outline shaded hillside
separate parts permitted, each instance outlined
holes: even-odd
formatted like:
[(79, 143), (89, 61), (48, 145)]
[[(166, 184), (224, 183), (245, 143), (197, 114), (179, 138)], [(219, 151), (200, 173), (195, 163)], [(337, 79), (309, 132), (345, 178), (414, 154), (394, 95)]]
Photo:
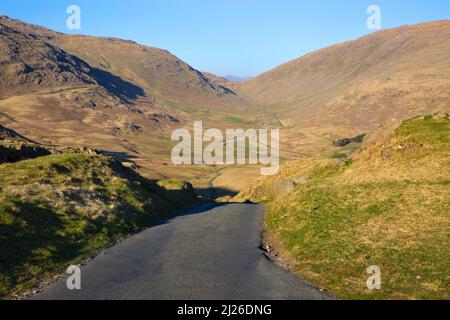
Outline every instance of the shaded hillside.
[(372, 128), (376, 125), (392, 118), (404, 119), (420, 113), (426, 114), (431, 112), (448, 110), (450, 102), (450, 21), (438, 21), (412, 26), (408, 26), (377, 32), (353, 41), (346, 42), (313, 52), (293, 61), (287, 63), (241, 85), (240, 90), (262, 106), (269, 106), (286, 127), (321, 128), (329, 126), (340, 127), (347, 130)]
[(53, 278), (56, 274), (62, 274), (69, 264), (79, 264), (82, 260), (90, 257), (96, 252), (131, 234), (151, 225), (158, 218), (195, 203), (196, 198), (190, 185), (182, 182), (158, 183), (144, 179), (112, 158), (82, 154), (67, 154), (58, 156), (48, 156), (16, 163), (0, 165), (0, 298), (10, 298)]
[(233, 92), (209, 79), (204, 75), (165, 50), (141, 45), (132, 41), (113, 38), (108, 38), (74, 35), (69, 35), (53, 31), (39, 26), (28, 24), (2, 16), (0, 20), (3, 24), (30, 36), (38, 38), (42, 41), (52, 44), (87, 62), (91, 66), (102, 73), (106, 72), (144, 89), (146, 94), (162, 105), (183, 107), (188, 106), (212, 109), (216, 108), (220, 109), (243, 104)]
[[(28, 31), (26, 28), (18, 28), (16, 22), (0, 16), (0, 44), (2, 48), (0, 52), (0, 100), (14, 96), (49, 91), (59, 91), (65, 89), (84, 87), (89, 88), (90, 96), (88, 97), (94, 106), (100, 106), (107, 107), (116, 106), (122, 103), (129, 103), (141, 96), (144, 96), (144, 91), (137, 86), (107, 72), (92, 67), (79, 58), (50, 43), (47, 38)], [(46, 29), (36, 27), (39, 32)], [(19, 26), (26, 26), (26, 24), (19, 24)]]
[(240, 83), (238, 82), (231, 81), (223, 77), (218, 76), (212, 73), (207, 72), (203, 72), (205, 76), (213, 82), (221, 86), (229, 89), (235, 92), (237, 91), (240, 85)]
[(90, 149), (92, 148), (78, 147), (65, 147), (49, 145), (45, 145), (31, 140), (12, 130), (0, 125), (0, 164), (9, 163), (14, 163), (25, 160), (35, 159), (40, 157), (52, 155), (75, 154), (90, 155), (92, 156), (101, 154), (101, 151)]
[[(342, 298), (365, 299), (389, 298), (394, 299), (448, 299), (450, 295), (448, 272), (450, 259), (449, 252), (450, 205), (449, 200), (450, 166), (450, 121), (448, 115), (419, 117), (398, 124), (394, 127), (390, 124), (380, 132), (372, 133), (367, 139), (361, 151), (352, 158), (343, 160), (305, 159), (289, 162), (283, 166), (278, 176), (265, 179), (250, 186), (235, 199), (242, 201), (249, 199), (256, 201), (270, 200), (265, 224), (268, 231), (274, 236), (270, 241), (283, 259), (282, 263), (289, 263), (291, 269), (306, 278), (337, 294)], [(366, 269), (372, 265), (380, 266), (382, 274), (382, 290), (369, 291), (366, 285), (367, 276)]]
[(155, 99), (157, 103), (166, 106), (174, 106), (180, 108), (186, 106), (193, 106), (197, 108), (222, 110), (229, 105), (232, 107), (240, 104), (240, 100), (228, 89), (211, 81), (204, 75), (165, 50), (145, 46), (129, 41), (111, 38), (102, 38), (78, 36), (59, 36), (53, 41), (68, 51), (84, 59), (97, 68), (113, 73), (144, 88), (147, 94)]
[(7, 128), (1, 125), (0, 126), (0, 143), (2, 143), (5, 141), (14, 141), (21, 142), (34, 143), (34, 142), (23, 136), (13, 130)]
[[(201, 119), (217, 127), (233, 126), (236, 121), (247, 124), (252, 116), (244, 112), (247, 108), (242, 100), (231, 90), (215, 83), (203, 74), (164, 50), (148, 47), (125, 40), (61, 34), (42, 27), (1, 16), (0, 21), (3, 32), (3, 41), (8, 49), (2, 51), (0, 83), (0, 121), (10, 128), (24, 133), (33, 140), (64, 146), (90, 146), (97, 149), (107, 150), (126, 160), (137, 162), (151, 177), (162, 177), (177, 170), (169, 168), (171, 143), (170, 135), (175, 128), (192, 124), (194, 120)], [(187, 171), (178, 171), (177, 177), (183, 176)], [(34, 47), (39, 54), (33, 54)]]
[(50, 44), (32, 36), (16, 30), (3, 24), (3, 19), (0, 18), (0, 98), (26, 93), (44, 88), (65, 87), (87, 85), (91, 85), (96, 82), (90, 75), (90, 69), (88, 65), (79, 59)]

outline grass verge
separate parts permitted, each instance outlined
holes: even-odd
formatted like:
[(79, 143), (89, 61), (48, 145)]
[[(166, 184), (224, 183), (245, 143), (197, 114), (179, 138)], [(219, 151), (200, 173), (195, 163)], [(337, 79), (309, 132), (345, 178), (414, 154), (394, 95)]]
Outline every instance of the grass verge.
[[(363, 147), (362, 151), (350, 161), (330, 161), (308, 166), (306, 159), (288, 164), (281, 177), (270, 178), (261, 184), (268, 190), (275, 179), (309, 177), (298, 184), (292, 192), (272, 200), (269, 204), (265, 221), (267, 230), (277, 239), (295, 262), (293, 269), (296, 273), (345, 299), (450, 299), (450, 279), (448, 273), (450, 269), (450, 141), (450, 122), (448, 117), (427, 117), (411, 119), (405, 122), (388, 138)], [(382, 274), (382, 290), (368, 290), (366, 283), (369, 276), (365, 270), (372, 265), (380, 266)], [(242, 194), (253, 196), (257, 193), (248, 190)]]
[[(166, 214), (193, 204), (196, 200), (194, 195), (186, 190), (176, 189), (176, 185), (183, 187), (185, 184), (172, 182), (170, 190), (155, 182), (147, 180), (109, 157), (77, 154), (68, 154), (59, 156), (48, 156), (16, 163), (0, 165), (0, 298), (10, 298), (51, 278), (64, 270), (71, 264), (78, 264), (84, 259), (91, 257), (93, 253), (114, 243), (118, 240), (151, 225), (155, 220)], [(175, 197), (172, 193), (181, 193), (182, 197)]]

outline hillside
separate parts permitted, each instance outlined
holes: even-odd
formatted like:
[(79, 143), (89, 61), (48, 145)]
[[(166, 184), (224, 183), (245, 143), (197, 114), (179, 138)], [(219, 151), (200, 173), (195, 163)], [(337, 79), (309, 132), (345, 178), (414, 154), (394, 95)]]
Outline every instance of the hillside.
[[(400, 120), (416, 115), (448, 110), (449, 100), (449, 21), (443, 21), (403, 27), (374, 33), (357, 40), (343, 43), (314, 52), (243, 83), (238, 84), (208, 73), (201, 73), (166, 51), (119, 39), (64, 34), (0, 16), (3, 40), (10, 49), (2, 51), (1, 68), (8, 71), (1, 74), (0, 81), (4, 95), (0, 100), (0, 121), (9, 128), (26, 134), (30, 139), (63, 146), (86, 146), (107, 151), (125, 161), (133, 161), (146, 176), (159, 179), (169, 177), (198, 180), (202, 184), (214, 175), (213, 168), (193, 167), (182, 171), (170, 165), (170, 134), (175, 128), (191, 126), (194, 120), (203, 120), (206, 126), (222, 129), (233, 127), (281, 127), (281, 154), (284, 159), (294, 159), (300, 156), (330, 156), (343, 151), (332, 142), (365, 134), (391, 118)], [(31, 54), (34, 47), (42, 54), (38, 58)], [(347, 151), (353, 150), (355, 146), (350, 145)]]
[[(221, 129), (233, 127), (281, 127), (281, 153), (283, 158), (293, 159), (299, 156), (332, 155), (341, 150), (333, 145), (333, 141), (365, 134), (390, 119), (402, 120), (419, 114), (427, 114), (448, 109), (449, 99), (449, 21), (443, 21), (403, 27), (374, 33), (357, 40), (343, 43), (311, 53), (243, 83), (235, 83), (208, 73), (201, 73), (168, 52), (121, 39), (62, 34), (45, 28), (4, 17), (0, 18), (4, 39), (12, 49), (3, 51), (1, 67), (10, 71), (2, 73), (0, 82), (6, 95), (0, 101), (0, 121), (11, 129), (22, 132), (32, 139), (58, 145), (86, 145), (116, 154), (123, 160), (136, 162), (149, 177), (162, 178), (175, 174), (177, 178), (202, 179), (213, 174), (211, 169), (197, 167), (183, 172), (170, 166), (170, 133), (174, 128), (191, 126), (194, 120), (203, 120), (205, 125)], [(42, 58), (38, 59), (29, 53), (32, 47), (39, 48)]]
[(228, 88), (234, 92), (236, 92), (238, 89), (240, 85), (240, 83), (236, 81), (229, 80), (226, 78), (218, 76), (212, 73), (207, 72), (203, 72), (204, 75), (213, 82), (223, 87)]
[(140, 45), (131, 41), (126, 41), (118, 39), (75, 36), (57, 37), (53, 42), (70, 52), (84, 59), (94, 66), (105, 71), (110, 72), (122, 78), (135, 84), (144, 89), (146, 96), (154, 98), (154, 102), (164, 105), (183, 109), (188, 106), (204, 109), (222, 109), (228, 105), (232, 107), (238, 106), (240, 102), (233, 92), (211, 81), (204, 75), (165, 50)]
[(84, 154), (66, 154), (40, 157), (36, 159), (0, 165), (0, 245), (2, 252), (0, 259), (0, 299), (13, 296), (53, 278), (56, 274), (61, 273), (71, 264), (79, 264), (82, 260), (90, 257), (96, 252), (131, 234), (151, 225), (157, 219), (193, 204), (196, 200), (190, 185), (180, 181), (164, 181), (157, 183), (143, 178), (131, 170), (125, 168), (117, 161), (107, 157)]
[(107, 38), (88, 36), (70, 35), (57, 32), (38, 26), (27, 24), (4, 16), (0, 18), (0, 22), (21, 34), (25, 34), (51, 44), (87, 62), (99, 77), (104, 77), (109, 74), (120, 77), (124, 81), (128, 82), (141, 90), (132, 98), (147, 97), (142, 103), (147, 104), (155, 103), (164, 106), (183, 108), (193, 107), (211, 109), (240, 106), (241, 102), (232, 91), (213, 82), (204, 75), (165, 50), (141, 45), (132, 41), (113, 38)]
[[(304, 159), (286, 163), (278, 176), (269, 178), (249, 186), (234, 200), (270, 201), (265, 223), (268, 231), (273, 236), (268, 245), (274, 245), (282, 258), (282, 263), (289, 263), (292, 270), (344, 298), (359, 299), (365, 298), (416, 299), (446, 299), (450, 297), (448, 272), (450, 257), (448, 252), (450, 219), (449, 189), (450, 177), (450, 120), (448, 116), (414, 118), (396, 126), (389, 125), (368, 137), (361, 151), (352, 158), (340, 160), (314, 159)], [(378, 265), (382, 271), (382, 290), (368, 291), (365, 283), (367, 279), (366, 268), (372, 265)]]
[(315, 144), (319, 146), (314, 150), (316, 154), (324, 151), (323, 140), (329, 140), (344, 135), (355, 135), (369, 132), (384, 122), (393, 118), (403, 120), (417, 115), (449, 110), (450, 100), (449, 92), (450, 82), (450, 21), (437, 21), (376, 32), (353, 41), (346, 42), (313, 52), (276, 68), (242, 84), (238, 92), (249, 97), (263, 109), (274, 114), (286, 129), (285, 140), (295, 140), (295, 136), (302, 139), (290, 143), (288, 148), (305, 151)]
[(201, 119), (218, 127), (230, 127), (237, 121), (245, 123), (244, 103), (234, 92), (214, 82), (165, 50), (145, 46), (129, 41), (111, 38), (103, 38), (63, 34), (38, 26), (0, 16), (0, 116), (1, 123), (13, 130), (24, 133), (30, 139), (53, 145), (76, 147), (85, 146), (107, 151), (122, 161), (134, 162), (146, 176), (159, 179), (167, 177), (184, 178), (207, 178), (211, 169), (198, 167), (182, 171), (170, 166), (170, 134), (175, 128), (191, 126), (194, 120)]
[(23, 142), (32, 143), (32, 141), (16, 132), (12, 130), (1, 125), (0, 126), (0, 140), (3, 144), (4, 141), (10, 141)]
[(85, 85), (94, 84), (95, 80), (89, 75), (90, 70), (87, 64), (73, 56), (68, 54), (62, 50), (43, 41), (4, 25), (0, 17), (0, 45), (2, 49), (0, 53), (0, 99), (7, 97), (37, 90), (41, 88), (62, 87), (78, 86)]

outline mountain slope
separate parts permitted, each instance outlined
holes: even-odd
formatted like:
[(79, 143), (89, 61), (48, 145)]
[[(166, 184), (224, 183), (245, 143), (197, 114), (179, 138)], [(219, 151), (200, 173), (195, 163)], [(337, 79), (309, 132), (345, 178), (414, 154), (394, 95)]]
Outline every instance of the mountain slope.
[[(368, 137), (361, 150), (353, 158), (340, 161), (321, 159), (302, 159), (286, 163), (281, 169), (280, 174), (249, 186), (236, 200), (244, 201), (250, 199), (254, 201), (271, 200), (266, 216), (266, 228), (274, 236), (270, 243), (276, 246), (283, 258), (283, 264), (290, 260), (291, 270), (346, 299), (446, 299), (450, 298), (448, 270), (450, 261), (448, 248), (449, 244), (450, 210), (449, 195), (450, 173), (450, 118), (446, 115), (413, 118), (393, 127), (387, 126)], [(372, 265), (380, 266), (382, 282), (381, 290), (368, 290), (366, 283), (369, 276), (365, 270)], [(289, 183), (291, 188), (282, 194), (274, 192), (280, 190), (279, 185)]]
[(94, 66), (117, 75), (144, 88), (145, 92), (159, 103), (163, 105), (172, 103), (179, 108), (183, 105), (190, 105), (202, 108), (224, 108), (226, 104), (235, 104), (239, 102), (231, 91), (212, 82), (205, 76), (165, 50), (144, 46), (133, 42), (110, 38), (100, 38), (80, 36), (66, 36), (57, 38), (53, 41), (68, 51), (84, 59)]
[(109, 157), (80, 154), (66, 154), (57, 156), (48, 156), (16, 163), (0, 165), (0, 245), (2, 252), (0, 259), (0, 299), (11, 297), (51, 279), (72, 264), (77, 265), (98, 251), (129, 235), (149, 226), (158, 219), (195, 203), (196, 199), (191, 186), (179, 181), (179, 187), (175, 188), (175, 183), (166, 183), (172, 187), (167, 189), (164, 184), (145, 179), (129, 169), (122, 167), (120, 163)]
[(6, 140), (10, 141), (25, 142), (32, 143), (34, 142), (16, 132), (12, 130), (1, 125), (0, 126), (0, 141), (6, 141)]
[(286, 127), (322, 127), (331, 125), (349, 130), (367, 130), (391, 118), (397, 117), (403, 119), (419, 113), (428, 113), (447, 110), (450, 102), (450, 21), (438, 21), (377, 32), (356, 40), (335, 45), (306, 55), (296, 60), (287, 63), (241, 85), (240, 90), (262, 106), (270, 107)]
[[(229, 89), (215, 83), (203, 74), (166, 51), (137, 44), (126, 40), (62, 34), (42, 27), (0, 16), (0, 119), (4, 125), (14, 130), (22, 132), (32, 139), (47, 144), (55, 144), (65, 146), (87, 146), (108, 151), (123, 160), (137, 162), (151, 177), (162, 178), (172, 171), (167, 165), (170, 161), (170, 134), (176, 127), (192, 125), (193, 120), (203, 119), (218, 126), (229, 126), (234, 119), (226, 117), (233, 114), (246, 118), (242, 111), (246, 108), (244, 101)], [(187, 173), (178, 171), (177, 178)]]
[(242, 104), (233, 92), (213, 82), (204, 75), (165, 50), (141, 45), (131, 41), (114, 38), (110, 38), (64, 34), (41, 27), (24, 23), (20, 21), (4, 17), (0, 17), (0, 22), (23, 33), (34, 37), (63, 49), (73, 55), (85, 60), (93, 68), (119, 76), (120, 78), (144, 89), (147, 96), (154, 102), (164, 105), (183, 107), (184, 106), (192, 106), (204, 108), (227, 108)]
[(96, 81), (89, 75), (90, 69), (88, 65), (79, 59), (48, 43), (4, 25), (0, 18), (0, 98), (21, 94), (43, 88), (91, 85)]
[(226, 88), (228, 88), (234, 92), (238, 89), (240, 84), (236, 82), (229, 80), (223, 77), (221, 77), (209, 72), (203, 72), (204, 75), (208, 77), (208, 79), (209, 79), (215, 83)]
[[(331, 154), (340, 151), (331, 143), (345, 137), (351, 137), (369, 132), (388, 119), (404, 119), (416, 115), (448, 110), (450, 100), (450, 21), (441, 21), (381, 31), (354, 41), (347, 42), (314, 52), (243, 83), (235, 84), (210, 74), (201, 73), (166, 51), (118, 39), (64, 34), (4, 17), (0, 17), (4, 37), (19, 49), (3, 50), (1, 69), (9, 71), (1, 73), (0, 84), (6, 95), (0, 101), (0, 118), (6, 126), (24, 133), (30, 138), (48, 143), (67, 145), (85, 145), (114, 152), (124, 158), (133, 158), (146, 168), (158, 166), (167, 173), (170, 151), (170, 133), (174, 128), (191, 125), (194, 120), (203, 120), (206, 126), (221, 128), (240, 126), (281, 127), (282, 156), (287, 159), (306, 154)], [(43, 59), (34, 66), (33, 55), (25, 54), (31, 45), (41, 48)], [(38, 63), (47, 58), (50, 63)], [(159, 177), (166, 174), (158, 171)]]

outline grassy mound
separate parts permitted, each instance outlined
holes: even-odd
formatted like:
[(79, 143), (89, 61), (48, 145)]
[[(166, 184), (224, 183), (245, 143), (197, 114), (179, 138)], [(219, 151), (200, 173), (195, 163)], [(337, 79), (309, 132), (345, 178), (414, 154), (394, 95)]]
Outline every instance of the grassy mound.
[[(359, 299), (446, 299), (450, 298), (450, 279), (448, 275), (450, 268), (450, 150), (450, 122), (448, 117), (427, 117), (412, 119), (403, 123), (390, 137), (365, 146), (357, 156), (347, 161), (317, 161), (321, 163), (306, 164), (307, 159), (289, 164), (281, 175), (294, 179), (299, 176), (307, 176), (303, 183), (297, 185), (293, 192), (273, 200), (269, 205), (266, 220), (267, 228), (296, 262), (294, 269), (300, 275), (332, 291), (342, 298)], [(368, 277), (366, 270), (371, 265), (380, 266), (382, 274), (382, 290), (368, 290), (366, 284)], [(265, 181), (261, 185), (270, 186), (272, 181)], [(252, 196), (252, 192), (247, 189), (246, 194)]]
[[(9, 164), (0, 165), (0, 297), (10, 297), (47, 279), (64, 270), (68, 265), (79, 263), (82, 259), (90, 257), (95, 251), (112, 244), (117, 240), (148, 226), (162, 215), (192, 204), (195, 200), (195, 195), (188, 190), (167, 189), (154, 182), (147, 180), (108, 157), (79, 154), (68, 154), (59, 156), (50, 156)], [(181, 201), (172, 195), (173, 192), (183, 193)]]

